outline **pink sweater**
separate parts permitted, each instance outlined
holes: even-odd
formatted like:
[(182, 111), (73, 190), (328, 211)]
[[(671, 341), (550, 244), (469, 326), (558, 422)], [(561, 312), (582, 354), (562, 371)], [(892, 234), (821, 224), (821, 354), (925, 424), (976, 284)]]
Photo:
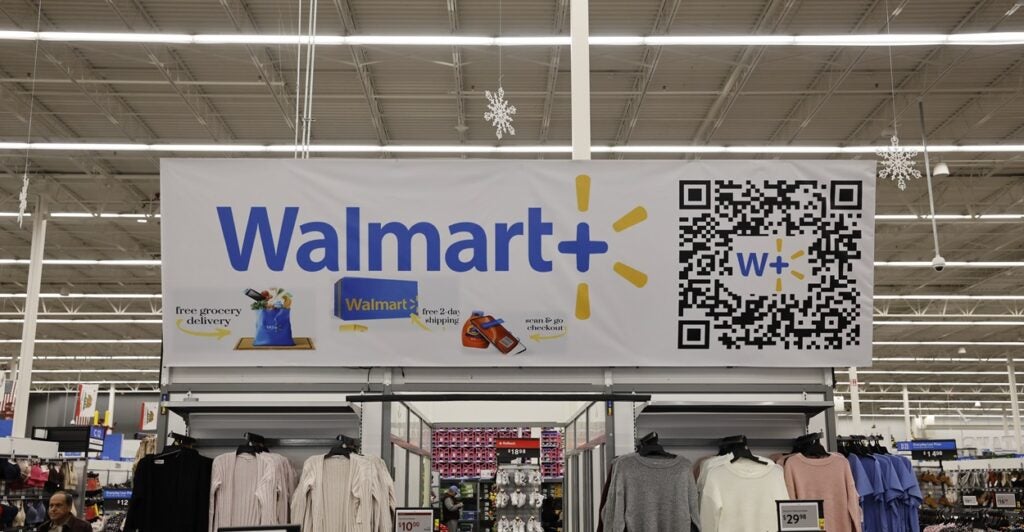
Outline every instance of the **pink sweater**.
[(847, 460), (841, 454), (833, 453), (826, 458), (809, 458), (799, 454), (792, 455), (786, 460), (784, 468), (786, 484), (791, 498), (805, 500), (823, 499), (826, 524), (826, 529), (830, 532), (862, 532), (862, 518), (859, 498)]

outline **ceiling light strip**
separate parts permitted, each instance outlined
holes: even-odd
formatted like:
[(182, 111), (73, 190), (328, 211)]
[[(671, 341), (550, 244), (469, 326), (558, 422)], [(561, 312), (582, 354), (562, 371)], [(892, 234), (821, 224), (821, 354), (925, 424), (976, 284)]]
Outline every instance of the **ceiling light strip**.
[[(530, 36), (506, 37), (438, 35), (313, 35), (197, 34), (49, 31), (36, 32), (4, 30), (0, 32), (0, 40), (63, 42), (129, 43), (195, 45), (288, 45), (311, 44), (329, 46), (352, 45), (377, 46), (570, 46), (570, 36)], [(987, 46), (1024, 44), (1024, 32), (993, 32), (988, 33), (930, 34), (926, 33), (916, 34), (738, 35), (592, 36), (588, 37), (591, 46), (817, 46), (840, 47), (899, 46)]]
[[(37, 319), (35, 322), (43, 324), (162, 324), (162, 319)], [(0, 319), (0, 324), (9, 323), (24, 323), (24, 319)]]
[[(158, 338), (112, 339), (54, 339), (36, 338), (33, 343), (40, 344), (115, 344), (119, 343), (130, 344), (161, 344), (162, 340)], [(0, 343), (22, 343), (22, 339), (0, 339)]]
[[(13, 151), (86, 151), (179, 152), (245, 153), (294, 153), (296, 146), (292, 144), (172, 144), (44, 142), (0, 142), (0, 150)], [(594, 153), (673, 154), (741, 154), (808, 155), (875, 154), (881, 146), (756, 146), (752, 145), (718, 146), (674, 145), (664, 146), (631, 145), (627, 146), (591, 146)], [(505, 154), (526, 153), (571, 154), (572, 146), (542, 145), (517, 145), (507, 146), (473, 145), (362, 145), (320, 144), (308, 147), (311, 153), (430, 153), (465, 154)], [(992, 144), (988, 145), (928, 145), (929, 153), (1024, 153), (1024, 144)], [(922, 146), (908, 145), (909, 150), (922, 151)]]
[[(55, 299), (158, 299), (162, 298), (162, 294), (156, 293), (152, 294), (140, 293), (70, 293), (66, 294), (54, 293), (43, 293), (39, 295), (40, 298)], [(0, 298), (26, 298), (26, 293), (0, 293)]]

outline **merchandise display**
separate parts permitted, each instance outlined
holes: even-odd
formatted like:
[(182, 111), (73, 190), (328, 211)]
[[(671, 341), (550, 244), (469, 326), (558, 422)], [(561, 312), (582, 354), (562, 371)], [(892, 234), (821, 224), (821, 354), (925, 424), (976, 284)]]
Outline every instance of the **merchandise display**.
[(535, 465), (500, 465), (493, 484), (482, 482), (483, 489), (487, 489), (486, 493), (482, 495), (488, 503), (487, 508), (493, 505), (493, 510), (485, 509), (481, 518), (480, 532), (544, 532), (540, 510), (546, 497), (543, 491), (539, 468)]
[[(481, 479), (481, 471), (495, 471), (498, 465), (495, 445), (496, 439), (529, 437), (529, 429), (511, 427), (509, 428), (438, 428), (433, 431), (432, 440), (432, 458), (433, 466), (445, 479)], [(539, 473), (544, 480), (561, 479), (564, 474), (564, 448), (562, 430), (558, 428), (543, 428), (541, 432), (541, 461)]]
[(338, 443), (325, 454), (315, 454), (306, 459), (298, 476), (286, 456), (271, 452), (262, 436), (247, 431), (246, 442), (233, 452), (221, 454), (211, 460), (189, 446), (199, 443), (196, 439), (174, 434), (176, 443), (158, 454), (147, 455), (140, 461), (134, 474), (133, 487), (126, 517), (106, 521), (102, 526), (115, 527), (123, 523), (123, 530), (131, 532), (190, 531), (216, 532), (226, 528), (299, 524), (305, 532), (392, 532), (394, 513), (397, 504), (393, 481), (387, 467), (379, 457), (358, 455), (356, 440), (340, 435)]

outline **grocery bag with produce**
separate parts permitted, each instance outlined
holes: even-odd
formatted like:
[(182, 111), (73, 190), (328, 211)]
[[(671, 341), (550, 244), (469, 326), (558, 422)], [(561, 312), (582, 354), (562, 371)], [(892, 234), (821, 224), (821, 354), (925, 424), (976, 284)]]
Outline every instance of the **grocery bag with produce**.
[(290, 314), (292, 302), (292, 295), (282, 288), (272, 288), (261, 292), (250, 289), (246, 290), (246, 295), (255, 301), (250, 307), (257, 312), (256, 332), (254, 336), (253, 345), (262, 347), (269, 346), (294, 346), (295, 342), (292, 333)]

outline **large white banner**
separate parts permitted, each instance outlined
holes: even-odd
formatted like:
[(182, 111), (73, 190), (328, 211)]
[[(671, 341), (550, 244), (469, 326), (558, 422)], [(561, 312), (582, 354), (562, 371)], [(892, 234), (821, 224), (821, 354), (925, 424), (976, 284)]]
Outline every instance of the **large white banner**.
[(176, 366), (854, 366), (870, 364), (874, 227), (874, 161), (536, 161), (165, 159), (162, 165), (162, 225), (165, 365)]

